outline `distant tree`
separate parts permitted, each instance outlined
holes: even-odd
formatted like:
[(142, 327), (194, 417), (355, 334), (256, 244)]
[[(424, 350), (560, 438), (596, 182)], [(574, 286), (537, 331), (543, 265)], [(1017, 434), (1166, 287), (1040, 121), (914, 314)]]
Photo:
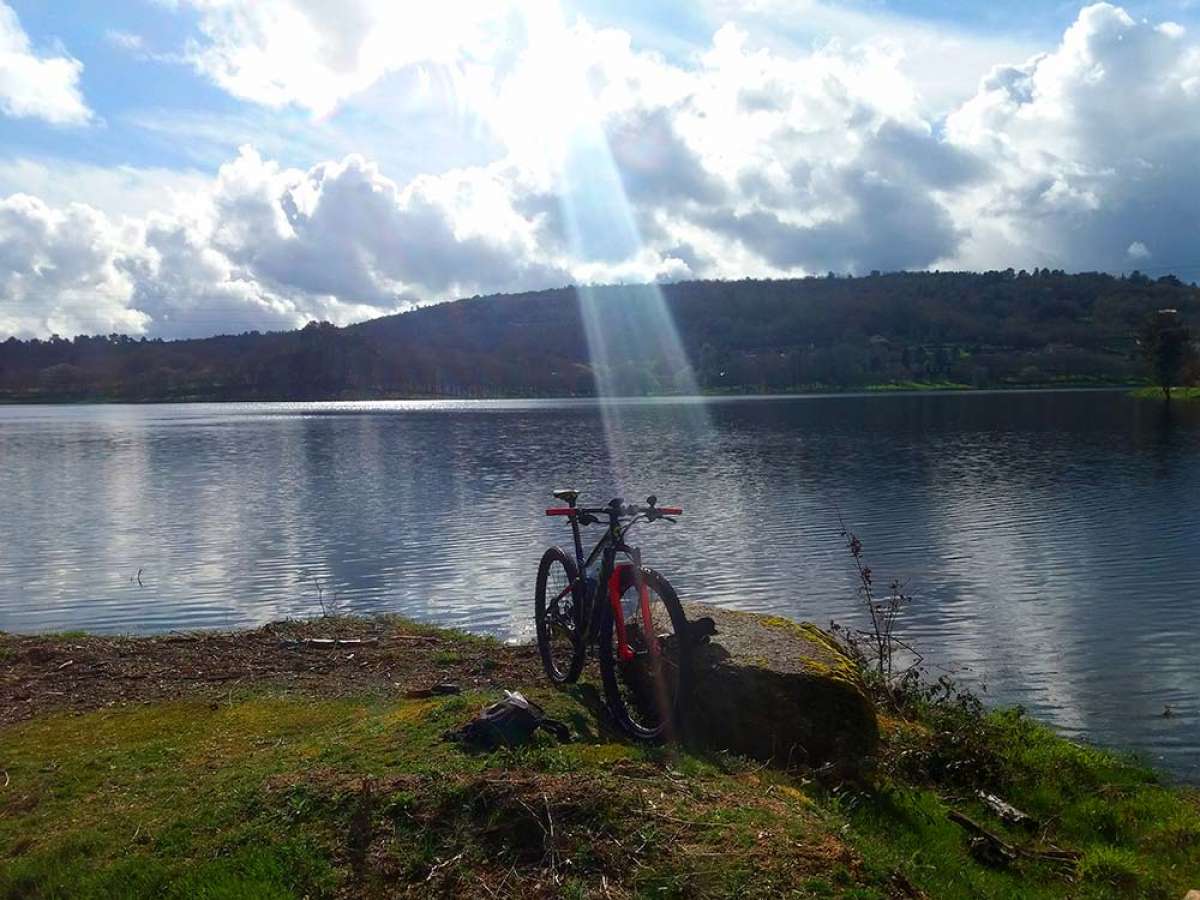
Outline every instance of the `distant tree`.
[[(0, 400), (103, 398), (145, 400), (201, 399), (238, 400), (427, 396), (540, 396), (595, 393), (593, 370), (630, 393), (689, 390), (693, 380), (702, 387), (725, 391), (783, 390), (796, 387), (953, 380), (983, 386), (1021, 383), (1036, 371), (1038, 381), (1100, 380), (1125, 384), (1145, 371), (1134, 342), (1148, 313), (1161, 308), (1178, 309), (1178, 319), (1200, 337), (1200, 288), (1169, 277), (1136, 282), (1102, 273), (1074, 274), (1043, 268), (1022, 277), (1010, 270), (981, 273), (884, 272), (865, 278), (815, 276), (797, 279), (682, 282), (658, 287), (694, 372), (677, 371), (670, 360), (645, 352), (646, 336), (634, 332), (645, 316), (623, 313), (645, 307), (647, 290), (631, 284), (592, 288), (613, 331), (604, 360), (593, 359), (579, 297), (569, 288), (437, 304), (343, 328), (315, 321), (298, 331), (249, 333), (191, 340), (130, 339), (121, 335), (0, 341)], [(1169, 382), (1186, 385), (1200, 380), (1200, 369), (1186, 367)]]
[(1194, 354), (1191, 331), (1175, 309), (1159, 309), (1146, 317), (1139, 331), (1137, 339), (1140, 352), (1150, 367), (1152, 380), (1163, 392), (1165, 400), (1169, 402), (1171, 387), (1181, 382)]

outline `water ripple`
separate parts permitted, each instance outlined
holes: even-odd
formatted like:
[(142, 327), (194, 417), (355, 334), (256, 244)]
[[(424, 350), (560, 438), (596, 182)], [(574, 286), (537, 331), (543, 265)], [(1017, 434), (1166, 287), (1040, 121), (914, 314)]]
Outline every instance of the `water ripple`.
[[(1117, 393), (1051, 393), (728, 400), (708, 403), (708, 432), (697, 434), (677, 401), (640, 400), (621, 403), (620, 457), (638, 462), (636, 490), (688, 508), (679, 526), (646, 528), (640, 538), (646, 554), (686, 596), (810, 619), (856, 621), (855, 583), (839, 534), (838, 514), (863, 540), (880, 584), (900, 577), (914, 598), (902, 627), (935, 664), (983, 685), (998, 702), (1020, 702), (1074, 736), (1137, 748), (1183, 775), (1200, 775), (1200, 671), (1193, 652), (1200, 635), (1196, 606), (1200, 577), (1200, 408), (1139, 404)], [(533, 572), (544, 545), (570, 541), (561, 522), (541, 515), (551, 488), (571, 484), (599, 502), (610, 497), (615, 475), (598, 408), (592, 401), (410, 402), (0, 408), (0, 627), (14, 632), (74, 628), (116, 632), (255, 625), (278, 617), (318, 615), (321, 605), (353, 613), (389, 611), (514, 639), (528, 639)]]

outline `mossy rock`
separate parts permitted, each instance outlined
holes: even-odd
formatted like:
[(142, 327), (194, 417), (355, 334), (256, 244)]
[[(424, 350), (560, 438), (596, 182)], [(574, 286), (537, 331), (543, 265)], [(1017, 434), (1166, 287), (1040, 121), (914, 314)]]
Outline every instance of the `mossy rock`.
[(689, 620), (711, 615), (718, 633), (693, 653), (694, 676), (685, 719), (689, 740), (713, 749), (729, 750), (782, 767), (815, 766), (830, 763), (855, 767), (876, 751), (880, 739), (875, 707), (864, 689), (856, 667), (827, 632), (809, 623), (799, 623), (780, 617), (730, 610), (699, 603), (684, 603)]

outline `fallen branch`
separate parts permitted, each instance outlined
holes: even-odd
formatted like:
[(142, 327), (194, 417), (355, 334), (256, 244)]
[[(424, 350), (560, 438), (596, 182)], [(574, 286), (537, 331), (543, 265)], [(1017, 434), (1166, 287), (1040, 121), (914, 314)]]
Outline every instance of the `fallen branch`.
[(956, 810), (950, 810), (947, 815), (949, 819), (962, 827), (973, 835), (972, 849), (983, 861), (1000, 865), (1008, 864), (1021, 857), (1073, 868), (1081, 856), (1080, 852), (1052, 847), (1048, 849), (1042, 849), (1013, 845)]
[(455, 856), (442, 861), (433, 866), (425, 880), (429, 882), (436, 876), (438, 872), (462, 859), (465, 853), (461, 852)]
[(949, 819), (962, 827), (974, 836), (971, 845), (972, 853), (982, 861), (994, 865), (1005, 865), (1016, 860), (1020, 855), (1015, 847), (958, 811), (951, 809), (948, 813)]
[(1037, 820), (993, 794), (982, 791), (977, 791), (977, 795), (984, 804), (1004, 822), (1011, 825), (1027, 828), (1032, 830), (1037, 828)]
[(451, 695), (461, 693), (461, 688), (457, 685), (449, 683), (440, 683), (424, 688), (415, 688), (407, 690), (404, 695), (406, 699), (415, 699), (428, 698), (437, 695)]

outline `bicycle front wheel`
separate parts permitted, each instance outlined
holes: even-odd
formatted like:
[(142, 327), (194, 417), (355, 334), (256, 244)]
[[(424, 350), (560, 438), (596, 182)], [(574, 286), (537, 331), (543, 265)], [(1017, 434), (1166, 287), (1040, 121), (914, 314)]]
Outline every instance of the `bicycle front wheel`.
[(633, 656), (622, 660), (619, 645), (619, 636), (612, 610), (608, 610), (600, 634), (599, 659), (604, 688), (610, 711), (620, 727), (635, 739), (650, 741), (672, 737), (678, 732), (690, 676), (690, 645), (687, 639), (686, 619), (674, 589), (663, 576), (649, 568), (641, 569), (646, 588), (651, 627), (657, 648), (655, 652), (647, 632), (635, 576), (631, 566), (621, 569), (619, 584), (627, 644)]
[(537, 574), (535, 600), (535, 618), (538, 648), (546, 675), (556, 684), (569, 683), (577, 680), (584, 662), (584, 647), (582, 633), (581, 587), (578, 583), (578, 568), (574, 559), (558, 547), (551, 547), (542, 555)]

